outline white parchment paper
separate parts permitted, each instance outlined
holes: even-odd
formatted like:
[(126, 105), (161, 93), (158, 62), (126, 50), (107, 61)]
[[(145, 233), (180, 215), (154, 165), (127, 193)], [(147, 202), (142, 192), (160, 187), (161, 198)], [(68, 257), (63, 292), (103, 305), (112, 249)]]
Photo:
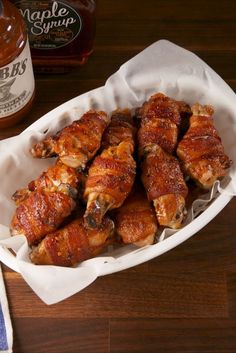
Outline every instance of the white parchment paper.
[[(64, 299), (83, 289), (91, 283), (99, 276), (114, 272), (142, 263), (171, 249), (187, 239), (209, 222), (230, 200), (236, 193), (236, 145), (235, 141), (236, 133), (236, 96), (229, 86), (204, 62), (192, 53), (165, 40), (161, 40), (155, 43), (126, 63), (113, 75), (109, 78), (104, 86), (77, 97), (51, 111), (29, 127), (20, 135), (0, 142), (0, 260), (16, 271), (20, 272), (24, 279), (41, 299), (48, 304), (52, 304)], [(85, 261), (74, 268), (67, 268), (52, 266), (37, 266), (31, 263), (28, 256), (29, 250), (25, 237), (21, 236), (10, 237), (8, 227), (15, 209), (11, 196), (16, 190), (25, 186), (39, 175), (48, 165), (53, 164), (53, 160), (37, 160), (32, 158), (29, 152), (30, 147), (37, 141), (57, 131), (79, 117), (86, 111), (92, 108), (104, 110), (109, 113), (116, 108), (127, 108), (134, 109), (139, 106), (154, 93), (160, 91), (177, 100), (183, 100), (190, 104), (197, 103), (214, 105), (215, 112), (214, 119), (215, 125), (219, 132), (226, 151), (234, 163), (227, 178), (220, 184), (216, 183), (211, 191), (201, 199), (194, 201), (193, 208), (189, 211), (186, 225), (180, 230), (176, 232), (167, 228), (160, 236), (156, 244), (139, 249), (132, 245), (110, 250), (101, 256)], [(8, 249), (14, 249), (16, 257)]]

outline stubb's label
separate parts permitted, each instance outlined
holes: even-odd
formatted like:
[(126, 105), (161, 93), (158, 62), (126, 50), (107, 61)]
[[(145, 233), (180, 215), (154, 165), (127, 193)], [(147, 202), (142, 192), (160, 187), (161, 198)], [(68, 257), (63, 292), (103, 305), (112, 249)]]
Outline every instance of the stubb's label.
[(24, 49), (16, 59), (9, 64), (3, 67), (0, 67), (0, 118), (7, 117), (19, 111), (28, 103), (32, 96), (34, 92), (35, 84), (33, 71), (30, 51), (29, 47), (29, 43), (27, 42)]
[(16, 2), (16, 5), (20, 10), (27, 24), (28, 30), (28, 34), (31, 48), (38, 49), (54, 49), (62, 47), (70, 43), (77, 37), (81, 30), (82, 26), (82, 21), (80, 15), (75, 9), (64, 2), (60, 1), (47, 1), (49, 0), (37, 1), (22, 0)]

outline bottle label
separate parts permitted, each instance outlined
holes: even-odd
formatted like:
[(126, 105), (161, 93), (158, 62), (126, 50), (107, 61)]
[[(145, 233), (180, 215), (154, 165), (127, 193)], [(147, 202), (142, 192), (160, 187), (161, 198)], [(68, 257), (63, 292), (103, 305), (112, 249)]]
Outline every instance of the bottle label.
[(9, 64), (3, 67), (0, 67), (0, 118), (7, 117), (21, 110), (30, 100), (34, 92), (35, 84), (33, 71), (30, 50), (28, 40), (25, 47), (18, 57)]
[(20, 10), (27, 24), (29, 40), (31, 48), (38, 49), (54, 49), (62, 47), (70, 43), (77, 37), (81, 30), (82, 26), (82, 21), (80, 15), (75, 9), (64, 2), (60, 1), (50, 1), (46, 0), (42, 1), (22, 0), (16, 2), (16, 5)]

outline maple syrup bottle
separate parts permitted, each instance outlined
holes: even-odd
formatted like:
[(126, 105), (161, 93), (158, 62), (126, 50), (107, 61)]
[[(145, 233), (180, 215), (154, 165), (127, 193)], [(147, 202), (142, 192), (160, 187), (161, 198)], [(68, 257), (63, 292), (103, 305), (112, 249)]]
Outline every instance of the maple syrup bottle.
[(34, 99), (35, 84), (31, 58), (25, 23), (19, 11), (12, 3), (7, 0), (0, 0), (0, 128), (8, 127), (13, 125), (25, 118), (31, 107)]
[(93, 0), (69, 0), (65, 1), (43, 0), (14, 0), (15, 4), (20, 10), (27, 24), (33, 63), (35, 71), (40, 72), (66, 72), (73, 68), (84, 64), (87, 60), (93, 49), (93, 42), (95, 34), (96, 10), (96, 2)]

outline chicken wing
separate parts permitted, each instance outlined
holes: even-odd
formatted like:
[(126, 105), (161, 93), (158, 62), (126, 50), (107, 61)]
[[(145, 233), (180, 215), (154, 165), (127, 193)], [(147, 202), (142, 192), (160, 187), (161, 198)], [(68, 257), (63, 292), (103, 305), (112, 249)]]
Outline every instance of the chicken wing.
[(51, 136), (36, 144), (31, 150), (32, 156), (39, 158), (45, 158), (54, 156), (58, 156), (63, 163), (71, 167), (76, 168), (80, 167), (84, 168), (87, 162), (94, 157), (100, 146), (102, 135), (105, 129), (111, 120), (106, 113), (102, 111), (98, 111), (90, 110), (82, 116), (80, 120), (75, 121), (70, 125), (64, 128), (54, 136)]
[(72, 266), (80, 262), (95, 256), (103, 250), (108, 245), (112, 235), (114, 227), (113, 223), (110, 219), (105, 217), (100, 227), (95, 230), (90, 230), (84, 227), (83, 217), (81, 217), (64, 226), (66, 227), (60, 229), (53, 233), (47, 235), (35, 249), (34, 248), (30, 255), (31, 260), (34, 264), (47, 265)]
[(196, 181), (199, 186), (205, 189), (209, 189), (217, 179), (219, 179), (225, 176), (231, 164), (229, 157), (224, 153), (224, 149), (219, 135), (214, 125), (212, 114), (215, 112), (211, 106), (201, 106), (199, 103), (192, 106), (193, 115), (190, 119), (190, 127), (179, 144), (177, 150), (177, 155), (183, 163), (183, 166), (186, 172), (192, 179)]
[(186, 184), (177, 159), (164, 151), (159, 145), (152, 145), (145, 149), (141, 167), (142, 169), (142, 173), (141, 178), (147, 193), (148, 199), (153, 202), (157, 218), (160, 225), (175, 228), (180, 228), (186, 213), (185, 205), (185, 201), (188, 191)]
[(124, 202), (122, 206), (114, 211), (114, 218), (116, 233), (121, 237), (122, 241), (126, 244), (132, 243), (138, 246), (150, 245), (154, 243), (155, 236), (158, 228), (155, 213), (151, 205), (148, 200), (145, 192), (141, 186), (136, 186), (131, 193)]
[(110, 147), (102, 151), (101, 155), (97, 156), (94, 160), (89, 170), (85, 186), (84, 198), (87, 200), (87, 206), (84, 218), (87, 228), (95, 228), (100, 224), (105, 213), (110, 209), (120, 207), (131, 190), (134, 181), (136, 164), (132, 156), (133, 144), (124, 140), (117, 146)]
[(68, 215), (69, 216), (76, 205), (75, 201), (67, 194), (60, 192), (48, 192), (41, 190), (32, 192), (29, 196), (20, 203), (16, 210), (11, 223), (11, 229), (12, 235), (24, 234), (26, 236), (29, 246), (38, 243), (47, 233), (55, 231)]
[(137, 110), (137, 117), (141, 119), (140, 128), (138, 132), (139, 150), (142, 152), (148, 145), (157, 144), (170, 154), (175, 151), (177, 144), (179, 128), (181, 123), (182, 117), (188, 115), (190, 112), (190, 108), (186, 103), (174, 100), (161, 93), (156, 93), (148, 101), (144, 103), (142, 107)]
[(101, 145), (102, 149), (105, 149), (112, 146), (116, 146), (123, 141), (125, 141), (130, 142), (133, 146), (134, 149), (134, 139), (136, 130), (135, 129), (134, 125), (133, 118), (129, 109), (123, 109), (125, 110), (118, 109), (113, 112), (111, 117), (111, 121), (109, 125), (106, 129), (103, 135)]

